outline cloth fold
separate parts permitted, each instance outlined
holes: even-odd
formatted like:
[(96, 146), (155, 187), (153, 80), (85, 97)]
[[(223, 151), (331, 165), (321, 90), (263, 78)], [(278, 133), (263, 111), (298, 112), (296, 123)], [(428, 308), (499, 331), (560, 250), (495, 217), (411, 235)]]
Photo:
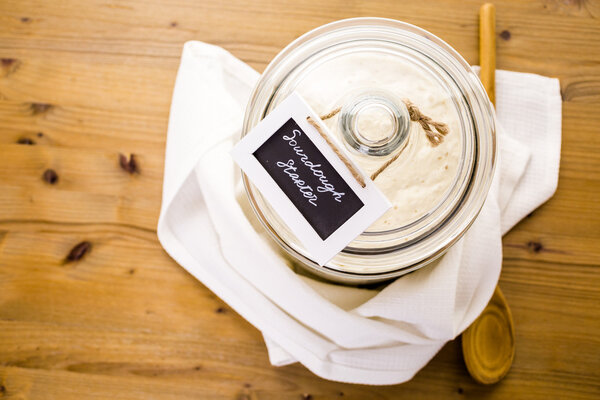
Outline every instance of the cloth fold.
[(498, 133), (499, 161), (490, 193), (480, 214), (465, 236), (435, 263), (399, 279), (380, 290), (348, 287), (326, 283), (296, 274), (288, 261), (268, 238), (249, 210), (240, 180), (240, 175), (228, 152), (239, 138), (244, 111), (252, 89), (260, 76), (257, 72), (221, 48), (195, 41), (185, 44), (174, 90), (168, 130), (162, 205), (158, 228), (159, 240), (170, 256), (263, 333), (272, 365), (300, 362), (320, 377), (337, 381), (368, 384), (394, 384), (407, 381), (433, 357), (445, 343), (460, 334), (482, 311), (492, 294), (500, 273), (502, 258), (501, 235), (553, 194), (557, 185), (561, 134), (561, 99), (557, 80), (534, 75), (503, 71), (497, 71), (497, 117), (504, 129)]

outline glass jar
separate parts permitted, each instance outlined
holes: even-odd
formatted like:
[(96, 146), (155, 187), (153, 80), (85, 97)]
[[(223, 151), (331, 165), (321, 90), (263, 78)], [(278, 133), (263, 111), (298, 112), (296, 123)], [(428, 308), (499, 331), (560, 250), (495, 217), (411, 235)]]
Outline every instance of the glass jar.
[[(330, 23), (305, 34), (283, 49), (266, 68), (252, 94), (246, 110), (242, 135), (248, 132), (277, 105), (294, 91), (299, 92), (318, 114), (325, 114), (339, 107), (341, 112), (325, 121), (347, 155), (369, 173), (399, 153), (397, 159), (373, 181), (395, 206), (324, 266), (319, 266), (244, 174), (242, 178), (252, 208), (270, 236), (303, 267), (317, 275), (340, 283), (359, 284), (379, 282), (406, 274), (430, 263), (439, 257), (462, 236), (473, 222), (484, 203), (493, 177), (496, 155), (495, 119), (492, 107), (480, 81), (467, 62), (445, 42), (428, 32), (412, 25), (389, 19), (357, 18)], [(404, 99), (408, 99), (434, 120), (446, 123), (450, 130), (438, 147), (428, 143), (420, 125), (410, 121)]]

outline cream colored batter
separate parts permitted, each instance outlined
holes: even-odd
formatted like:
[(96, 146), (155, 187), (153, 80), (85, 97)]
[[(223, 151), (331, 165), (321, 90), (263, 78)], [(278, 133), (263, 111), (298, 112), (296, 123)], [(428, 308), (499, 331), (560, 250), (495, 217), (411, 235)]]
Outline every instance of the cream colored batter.
[[(412, 122), (407, 143), (398, 159), (376, 178), (375, 182), (393, 205), (390, 210), (370, 227), (369, 231), (383, 231), (407, 225), (432, 211), (444, 199), (456, 176), (462, 150), (462, 140), (459, 134), (459, 120), (451, 100), (439, 84), (412, 64), (384, 54), (360, 55), (349, 54), (324, 63), (313, 70), (296, 89), (317, 113), (324, 114), (343, 104), (338, 104), (350, 88), (382, 89), (413, 102), (422, 112), (437, 121), (447, 123), (449, 130), (442, 143), (435, 147), (429, 142), (420, 126)], [(375, 107), (358, 120), (358, 127), (373, 140), (380, 140), (390, 128), (387, 116)], [(366, 156), (349, 149), (348, 153), (368, 176), (377, 169), (391, 156)], [(324, 122), (342, 143), (337, 116)]]

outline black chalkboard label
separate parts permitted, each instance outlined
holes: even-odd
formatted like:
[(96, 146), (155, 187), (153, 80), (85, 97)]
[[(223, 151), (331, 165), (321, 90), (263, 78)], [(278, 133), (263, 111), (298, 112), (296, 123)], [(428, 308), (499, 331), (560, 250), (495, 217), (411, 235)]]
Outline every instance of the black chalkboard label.
[(322, 239), (326, 239), (361, 208), (364, 204), (295, 121), (292, 117), (253, 153), (255, 157)]
[[(283, 221), (304, 246), (301, 252), (322, 266), (342, 250), (390, 208), (390, 203), (369, 178), (354, 165), (364, 179), (364, 187), (360, 184), (337, 154), (344, 148), (333, 149), (314, 126), (306, 120), (309, 116), (318, 123), (324, 133), (330, 135), (329, 139), (335, 141), (322, 121), (298, 94), (294, 93), (283, 101), (237, 143), (231, 151), (232, 157), (253, 184), (252, 193), (256, 188), (279, 218), (278, 224)], [(265, 213), (266, 224), (273, 224), (278, 217)]]

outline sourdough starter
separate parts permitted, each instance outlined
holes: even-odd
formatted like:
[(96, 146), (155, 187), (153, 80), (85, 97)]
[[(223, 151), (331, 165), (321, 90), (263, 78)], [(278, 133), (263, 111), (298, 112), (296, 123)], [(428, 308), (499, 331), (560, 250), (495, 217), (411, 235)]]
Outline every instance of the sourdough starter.
[[(315, 68), (296, 89), (319, 115), (323, 115), (340, 106), (349, 89), (384, 90), (400, 99), (408, 99), (418, 107), (423, 114), (448, 125), (449, 131), (442, 143), (435, 147), (429, 142), (419, 123), (411, 122), (406, 144), (401, 151), (401, 155), (375, 179), (375, 183), (393, 205), (391, 209), (370, 227), (368, 231), (385, 231), (405, 226), (432, 212), (445, 197), (456, 177), (462, 150), (462, 140), (459, 134), (459, 120), (451, 100), (440, 84), (410, 62), (380, 53), (363, 55), (348, 54), (326, 62)], [(361, 132), (368, 132), (370, 140), (379, 140), (390, 128), (391, 123), (386, 113), (373, 106), (369, 111), (362, 114), (358, 122)], [(368, 177), (398, 151), (386, 156), (365, 155), (346, 146), (347, 152)], [(324, 121), (341, 145), (345, 146), (340, 132), (339, 115)]]

